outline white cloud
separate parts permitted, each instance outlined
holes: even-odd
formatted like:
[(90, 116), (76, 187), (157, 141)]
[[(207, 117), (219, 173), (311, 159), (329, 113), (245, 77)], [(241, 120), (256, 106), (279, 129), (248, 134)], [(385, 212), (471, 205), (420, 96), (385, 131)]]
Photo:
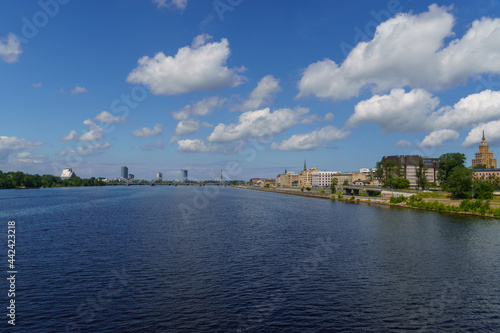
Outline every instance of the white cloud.
[(258, 83), (256, 88), (251, 92), (249, 98), (241, 104), (234, 107), (233, 110), (239, 110), (244, 111), (255, 110), (266, 104), (270, 104), (274, 98), (277, 93), (282, 90), (277, 79), (272, 75), (267, 75), (261, 79)]
[(329, 142), (340, 140), (346, 138), (350, 134), (349, 132), (335, 127), (330, 125), (318, 130), (305, 134), (300, 134), (292, 135), (289, 139), (285, 140), (279, 144), (275, 142), (272, 143), (270, 148), (271, 150), (290, 151), (294, 151), (313, 150)]
[(34, 83), (33, 82), (32, 87), (37, 88), (38, 88), (42, 87), (42, 83), (41, 82), (39, 83)]
[(427, 118), (432, 111), (436, 108), (439, 103), (439, 99), (426, 91), (421, 89), (416, 89), (409, 92), (405, 93), (404, 89), (392, 89), (389, 95), (375, 95), (369, 99), (358, 103), (355, 107), (355, 112), (348, 120), (346, 126), (355, 126), (362, 123), (371, 122), (379, 124), (384, 132), (404, 132), (426, 130), (428, 125), (426, 123)]
[(58, 152), (57, 155), (61, 156), (65, 156), (69, 154), (76, 154), (82, 156), (86, 156), (100, 154), (102, 153), (102, 150), (104, 150), (108, 149), (111, 145), (108, 141), (103, 144), (98, 143), (96, 144), (89, 144), (79, 145), (76, 150), (74, 149), (69, 149)]
[(492, 145), (496, 145), (500, 144), (500, 120), (496, 120), (486, 123), (480, 124), (472, 129), (468, 134), (468, 135), (462, 144), (465, 147), (470, 147), (479, 145), (482, 140), (483, 132), (484, 131), (486, 141)]
[(195, 139), (191, 140), (187, 139), (185, 140), (178, 140), (178, 151), (186, 153), (215, 153), (220, 151), (221, 149), (220, 145), (210, 144), (205, 143), (202, 139)]
[(145, 56), (138, 60), (138, 67), (133, 70), (127, 77), (127, 82), (135, 84), (141, 84), (148, 85), (153, 94), (175, 95), (198, 90), (213, 90), (225, 87), (235, 87), (241, 84), (246, 78), (237, 74), (243, 71), (243, 68), (229, 68), (225, 65), (230, 54), (229, 43), (227, 39), (223, 38), (220, 42), (206, 43), (207, 39), (212, 38), (207, 35), (199, 35), (193, 40), (193, 44), (179, 49), (175, 57), (167, 56), (161, 52), (158, 53), (152, 58)]
[(434, 113), (429, 120), (429, 123), (438, 128), (448, 128), (461, 129), (466, 127), (471, 124), (476, 124), (495, 120), (500, 118), (500, 91), (485, 90), (479, 93), (470, 95), (461, 99), (451, 108), (448, 107), (444, 108), (439, 112)]
[(406, 147), (410, 147), (414, 145), (409, 141), (407, 140), (401, 140), (399, 141), (395, 144), (395, 146), (404, 148)]
[(359, 102), (355, 107), (355, 113), (346, 121), (346, 126), (355, 126), (363, 123), (370, 122), (378, 124), (384, 132), (396, 132), (429, 131), (443, 129), (450, 129), (459, 130), (468, 126), (495, 120), (500, 118), (500, 91), (486, 90), (463, 98), (453, 106), (445, 106), (438, 109), (439, 99), (423, 89), (414, 89), (407, 93), (402, 89), (392, 89), (389, 95), (376, 95), (367, 100)]
[(242, 140), (250, 138), (260, 138), (274, 135), (282, 132), (301, 121), (304, 115), (308, 113), (310, 109), (298, 107), (294, 109), (280, 109), (272, 112), (267, 108), (261, 110), (244, 112), (239, 116), (239, 120), (237, 124), (230, 124), (226, 125), (221, 123), (216, 126), (213, 131), (207, 139), (209, 142), (233, 142), (238, 140)]
[(132, 134), (135, 137), (148, 138), (152, 137), (157, 136), (163, 133), (163, 125), (162, 125), (158, 123), (152, 128), (154, 129), (151, 129), (147, 127), (143, 127), (139, 129), (133, 131)]
[(358, 96), (362, 88), (369, 87), (376, 93), (396, 87), (422, 88), (432, 90), (440, 90), (460, 83), (484, 73), (500, 73), (500, 19), (485, 18), (473, 22), (466, 34), (460, 39), (453, 40), (446, 45), (445, 40), (453, 35), (454, 18), (449, 12), (449, 8), (432, 4), (428, 11), (417, 15), (410, 14), (400, 14), (379, 25), (372, 40), (368, 42), (360, 42), (349, 54), (340, 66), (329, 58), (312, 64), (306, 68), (298, 85), (299, 91), (298, 97), (313, 95), (320, 98), (339, 100)]
[(18, 58), (22, 51), (19, 39), (13, 34), (9, 34), (6, 38), (0, 38), (0, 58), (4, 61), (8, 63), (13, 63), (18, 61)]
[(79, 86), (77, 85), (76, 87), (71, 90), (71, 94), (78, 94), (87, 92), (87, 89), (84, 87)]
[(72, 141), (77, 139), (77, 132), (74, 130), (73, 129), (70, 133), (60, 138), (61, 141)]
[(188, 120), (183, 120), (178, 123), (175, 130), (175, 134), (178, 135), (186, 135), (194, 133), (198, 131), (200, 126), (200, 122), (198, 120), (190, 119), (186, 119)]
[(333, 121), (335, 119), (335, 115), (332, 113), (327, 113), (324, 118), (325, 121)]
[(97, 115), (94, 119), (102, 123), (121, 123), (125, 120), (122, 119), (118, 116), (113, 116), (110, 112), (106, 111), (102, 111), (101, 113)]
[(302, 120), (301, 123), (304, 124), (310, 124), (316, 121), (320, 121), (324, 120), (317, 115), (315, 114), (311, 114), (313, 115), (309, 115)]
[(21, 152), (17, 154), (17, 158), (18, 162), (22, 163), (31, 164), (40, 164), (44, 162), (44, 159), (48, 156), (42, 155), (36, 155), (30, 152)]
[(38, 146), (42, 145), (42, 142), (36, 141), (29, 141), (25, 139), (21, 138), (15, 137), (0, 136), (0, 160), (7, 158), (10, 154), (20, 152), (23, 150), (32, 149)]
[(153, 0), (154, 3), (158, 5), (158, 8), (167, 7), (175, 7), (181, 10), (183, 10), (186, 8), (187, 4), (187, 0)]
[(96, 141), (100, 140), (104, 138), (104, 132), (102, 128), (94, 123), (91, 119), (88, 119), (83, 122), (85, 126), (90, 130), (81, 136), (80, 135), (79, 141)]
[(428, 135), (424, 138), (422, 142), (417, 145), (421, 148), (429, 148), (434, 147), (443, 146), (444, 141), (455, 140), (459, 139), (459, 133), (453, 130), (449, 129), (444, 129), (440, 130), (434, 131)]
[(158, 150), (162, 150), (164, 149), (164, 145), (162, 141), (158, 140), (155, 144), (152, 143), (144, 145), (141, 145), (141, 149), (148, 151)]
[(175, 120), (184, 120), (188, 119), (190, 115), (194, 115), (203, 116), (211, 114), (215, 109), (221, 107), (227, 99), (221, 99), (217, 96), (212, 96), (214, 97), (205, 98), (199, 101), (192, 105), (187, 105), (179, 110), (171, 113)]

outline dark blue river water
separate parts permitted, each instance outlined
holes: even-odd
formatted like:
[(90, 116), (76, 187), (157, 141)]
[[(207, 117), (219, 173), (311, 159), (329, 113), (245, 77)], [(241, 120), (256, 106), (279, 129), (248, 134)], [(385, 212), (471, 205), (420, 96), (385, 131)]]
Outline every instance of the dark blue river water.
[(7, 222), (16, 221), (16, 325), (13, 331), (24, 332), (407, 332), (500, 332), (500, 221), (385, 207), (352, 204), (288, 195), (224, 187), (129, 186), (131, 187), (69, 188), (0, 191), (0, 220), (5, 237), (1, 243), (3, 257), (0, 308), (4, 309), (2, 329), (12, 328), (8, 325)]

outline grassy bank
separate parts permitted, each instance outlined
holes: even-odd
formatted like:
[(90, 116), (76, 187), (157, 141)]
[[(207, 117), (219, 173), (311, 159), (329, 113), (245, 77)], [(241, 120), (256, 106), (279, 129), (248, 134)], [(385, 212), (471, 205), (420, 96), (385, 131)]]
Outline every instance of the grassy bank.
[(354, 196), (344, 196), (340, 194), (334, 195), (328, 192), (323, 193), (316, 191), (304, 191), (293, 189), (279, 189), (254, 187), (238, 186), (239, 188), (279, 193), (342, 201), (351, 203), (364, 204), (371, 204), (400, 207), (414, 209), (440, 212), (496, 218), (500, 218), (500, 199), (496, 198), (490, 201), (476, 200), (455, 200), (450, 198), (449, 194), (445, 193), (435, 193), (421, 192), (409, 198), (395, 197), (391, 199), (378, 197)]

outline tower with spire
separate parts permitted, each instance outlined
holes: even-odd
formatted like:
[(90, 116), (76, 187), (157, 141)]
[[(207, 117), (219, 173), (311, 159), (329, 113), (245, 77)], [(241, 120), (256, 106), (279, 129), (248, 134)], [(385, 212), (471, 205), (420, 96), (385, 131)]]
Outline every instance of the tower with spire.
[(304, 158), (304, 169), (302, 170), (306, 171), (307, 170), (306, 165), (306, 161)]
[(479, 146), (479, 152), (475, 152), (475, 157), (472, 161), (472, 167), (474, 168), (479, 165), (483, 165), (487, 169), (496, 169), (497, 167), (497, 162), (495, 158), (493, 158), (493, 152), (489, 152), (489, 146), (486, 141), (484, 132), (483, 130), (483, 135), (481, 143)]

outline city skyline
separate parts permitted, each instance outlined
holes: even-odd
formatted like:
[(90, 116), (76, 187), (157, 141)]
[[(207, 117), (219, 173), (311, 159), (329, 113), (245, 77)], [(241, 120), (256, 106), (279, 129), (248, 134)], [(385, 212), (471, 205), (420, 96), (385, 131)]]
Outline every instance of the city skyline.
[(248, 179), (254, 177), (274, 177), (285, 169), (299, 171), (303, 161), (321, 170), (351, 171), (373, 167), (385, 155), (419, 155), (435, 158), (446, 152), (464, 152), (470, 165), (484, 132), (493, 153), (500, 144), (500, 5), (495, 1), (430, 1), (390, 0), (386, 2), (354, 1), (346, 3), (292, 1), (282, 2), (159, 0), (118, 2), (44, 0), (0, 5), (0, 83), (3, 93), (1, 105), (3, 120), (0, 124), (0, 170), (59, 175), (63, 169), (71, 168), (81, 177), (115, 177), (124, 164), (139, 178), (154, 178), (158, 172), (168, 179), (178, 178), (180, 169), (186, 169), (193, 178), (218, 177), (221, 168), (233, 179)]

